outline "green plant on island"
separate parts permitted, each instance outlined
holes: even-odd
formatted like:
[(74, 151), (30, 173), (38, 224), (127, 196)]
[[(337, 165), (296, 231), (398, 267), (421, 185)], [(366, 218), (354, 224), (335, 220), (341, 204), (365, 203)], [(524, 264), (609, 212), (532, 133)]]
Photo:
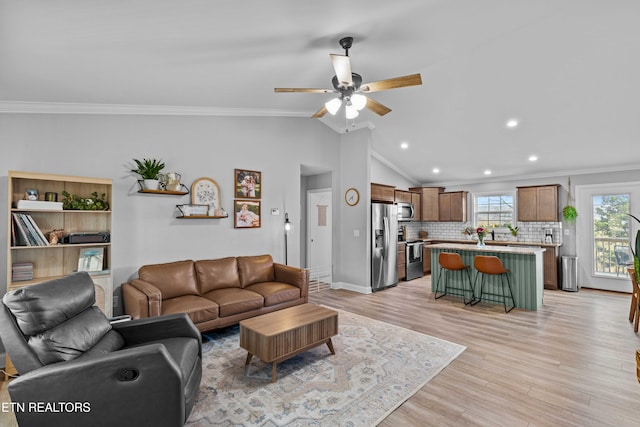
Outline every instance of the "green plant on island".
[(91, 197), (81, 197), (76, 195), (72, 195), (66, 191), (62, 191), (63, 198), (62, 201), (64, 210), (95, 210), (100, 211), (109, 209), (109, 204), (105, 199), (106, 195), (104, 192), (99, 196), (97, 192), (91, 193)]
[(137, 166), (137, 169), (133, 169), (130, 171), (140, 175), (144, 179), (149, 179), (154, 180), (158, 179), (158, 174), (164, 169), (165, 165), (162, 160), (150, 159), (143, 159), (144, 160), (133, 159)]
[(512, 227), (511, 224), (507, 224), (507, 226), (510, 232), (513, 237), (517, 237), (519, 229), (519, 227)]

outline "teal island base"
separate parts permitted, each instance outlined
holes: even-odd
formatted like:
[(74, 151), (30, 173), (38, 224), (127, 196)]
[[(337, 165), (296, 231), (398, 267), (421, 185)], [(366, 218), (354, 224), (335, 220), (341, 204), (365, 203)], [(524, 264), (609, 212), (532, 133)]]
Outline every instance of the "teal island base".
[[(510, 270), (510, 279), (516, 307), (529, 310), (536, 310), (542, 306), (544, 285), (543, 278), (543, 256), (544, 248), (530, 247), (488, 246), (481, 247), (467, 244), (448, 244), (442, 243), (429, 246), (431, 250), (432, 274), (432, 292), (434, 292), (439, 277), (442, 272), (438, 263), (439, 254), (443, 252), (452, 252), (460, 254), (464, 263), (471, 267), (471, 282), (477, 298), (480, 294), (480, 279), (476, 280), (478, 272), (473, 268), (475, 255), (496, 256), (500, 258), (506, 269)], [(485, 281), (485, 292), (493, 294), (502, 294), (502, 278), (498, 276), (486, 276)], [(455, 274), (449, 274), (447, 279), (452, 287), (463, 288), (463, 271)], [(494, 298), (490, 301), (484, 300), (485, 302), (502, 303)], [(462, 292), (457, 293), (462, 300)]]

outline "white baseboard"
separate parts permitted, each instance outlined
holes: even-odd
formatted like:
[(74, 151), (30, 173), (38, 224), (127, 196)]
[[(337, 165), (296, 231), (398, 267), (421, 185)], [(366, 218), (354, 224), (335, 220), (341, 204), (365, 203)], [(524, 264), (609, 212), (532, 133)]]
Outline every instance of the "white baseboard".
[(366, 294), (368, 294), (372, 293), (371, 288), (353, 284), (342, 282), (332, 282), (331, 286), (333, 290), (334, 289), (344, 289), (356, 292)]

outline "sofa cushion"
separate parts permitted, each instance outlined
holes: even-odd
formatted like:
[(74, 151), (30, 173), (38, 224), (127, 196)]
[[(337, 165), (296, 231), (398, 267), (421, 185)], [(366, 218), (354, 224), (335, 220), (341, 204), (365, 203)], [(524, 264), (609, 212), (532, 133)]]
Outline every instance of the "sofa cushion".
[(199, 295), (193, 261), (191, 260), (173, 262), (161, 264), (147, 265), (140, 268), (138, 274), (140, 279), (150, 283), (161, 291), (163, 301), (169, 299), (184, 295)]
[(62, 323), (84, 311), (95, 303), (95, 294), (93, 281), (87, 272), (78, 272), (63, 278), (49, 281), (44, 283), (18, 289), (4, 295), (3, 301), (15, 318), (22, 333), (29, 336), (46, 331)]
[(288, 284), (277, 282), (264, 282), (248, 286), (246, 289), (253, 291), (262, 295), (264, 299), (264, 306), (273, 306), (284, 302), (293, 301), (300, 298), (300, 288)]
[(200, 293), (205, 294), (215, 289), (240, 287), (240, 281), (237, 262), (235, 257), (228, 257), (226, 258), (211, 260), (200, 260), (195, 262), (195, 269), (197, 276)]
[(219, 307), (216, 303), (208, 299), (199, 296), (189, 295), (186, 295), (162, 301), (162, 315), (178, 313), (186, 313), (195, 324), (211, 320), (218, 318)]
[(262, 308), (264, 304), (263, 296), (258, 293), (239, 288), (227, 288), (212, 291), (204, 295), (204, 297), (215, 302), (215, 303), (219, 305), (219, 314), (221, 318)]
[(98, 343), (111, 329), (111, 324), (99, 308), (94, 306), (87, 309), (81, 313), (53, 328), (28, 338), (28, 343), (44, 365), (75, 359)]
[(250, 285), (263, 282), (271, 282), (275, 280), (275, 276), (272, 257), (268, 255), (253, 256), (237, 257), (238, 268), (239, 272), (241, 286), (245, 288)]

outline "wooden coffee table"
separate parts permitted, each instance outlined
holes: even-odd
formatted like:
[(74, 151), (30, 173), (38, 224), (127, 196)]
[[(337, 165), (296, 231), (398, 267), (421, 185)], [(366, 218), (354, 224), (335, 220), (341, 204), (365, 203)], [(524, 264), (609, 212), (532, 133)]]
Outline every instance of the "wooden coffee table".
[(240, 326), (240, 347), (248, 351), (245, 367), (245, 376), (252, 357), (255, 355), (265, 362), (272, 363), (272, 382), (276, 382), (276, 369), (278, 363), (322, 344), (326, 343), (331, 353), (336, 354), (330, 337), (337, 335), (338, 331), (338, 313), (333, 310), (312, 304), (303, 304), (241, 321)]

